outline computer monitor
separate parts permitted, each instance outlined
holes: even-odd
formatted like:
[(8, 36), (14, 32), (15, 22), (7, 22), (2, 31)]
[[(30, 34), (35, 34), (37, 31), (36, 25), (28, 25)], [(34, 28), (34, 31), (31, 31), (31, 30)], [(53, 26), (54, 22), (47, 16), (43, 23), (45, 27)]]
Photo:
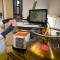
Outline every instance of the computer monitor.
[(43, 24), (47, 24), (47, 9), (36, 9), (32, 10), (29, 10), (29, 22), (32, 23), (36, 23)]

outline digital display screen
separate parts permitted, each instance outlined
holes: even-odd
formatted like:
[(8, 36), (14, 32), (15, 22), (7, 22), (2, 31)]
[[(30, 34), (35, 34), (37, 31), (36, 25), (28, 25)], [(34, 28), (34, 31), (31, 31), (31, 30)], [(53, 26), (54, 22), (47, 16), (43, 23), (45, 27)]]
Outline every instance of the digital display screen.
[(24, 39), (22, 38), (16, 38), (16, 46), (18, 47), (22, 47), (24, 42)]
[(32, 23), (46, 23), (47, 17), (47, 9), (36, 9), (34, 10), (29, 10), (29, 21)]

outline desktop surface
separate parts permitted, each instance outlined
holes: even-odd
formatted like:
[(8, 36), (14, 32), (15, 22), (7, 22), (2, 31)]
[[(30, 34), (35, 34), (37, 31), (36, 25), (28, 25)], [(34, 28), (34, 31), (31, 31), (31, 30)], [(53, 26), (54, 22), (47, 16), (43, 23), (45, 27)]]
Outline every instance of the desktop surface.
[(16, 23), (16, 26), (21, 27), (41, 27), (37, 24), (30, 24), (27, 20), (23, 20), (21, 21)]

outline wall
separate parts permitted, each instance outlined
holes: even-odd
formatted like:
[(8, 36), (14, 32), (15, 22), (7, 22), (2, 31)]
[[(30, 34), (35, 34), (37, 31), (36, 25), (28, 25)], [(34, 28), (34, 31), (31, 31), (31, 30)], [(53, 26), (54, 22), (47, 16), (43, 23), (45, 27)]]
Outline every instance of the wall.
[[(13, 16), (13, 7), (12, 0), (3, 0), (4, 6), (4, 19), (8, 18), (12, 18)], [(7, 45), (11, 45), (13, 40), (13, 33), (11, 31), (6, 37), (6, 41)], [(6, 24), (5, 25), (5, 30), (9, 25), (9, 23), (8, 23)]]
[(60, 15), (60, 0), (49, 0), (48, 14), (51, 15)]
[[(2, 13), (2, 17), (0, 17), (0, 20), (1, 22), (4, 18), (4, 11), (3, 4), (3, 0), (0, 0), (0, 12)], [(0, 27), (0, 29), (1, 27), (3, 32), (4, 30), (5, 26), (4, 26)]]
[(32, 9), (34, 2), (37, 1), (36, 8), (37, 9), (44, 9), (48, 8), (48, 0), (23, 0), (23, 17), (26, 18), (27, 18), (27, 17), (29, 14), (29, 10)]
[[(4, 13), (3, 12), (2, 3), (2, 0), (0, 0), (0, 12)], [(3, 15), (1, 19), (0, 17), (0, 22), (3, 18)]]
[(13, 7), (12, 0), (8, 1), (10, 0), (3, 0), (4, 6), (4, 14), (5, 18), (8, 18), (13, 17)]
[(37, 1), (36, 9), (46, 9), (47, 7), (48, 11), (48, 15), (51, 16), (58, 17), (56, 16), (60, 15), (60, 0), (23, 0), (23, 17), (26, 18), (27, 18), (27, 17), (29, 14), (29, 9), (32, 9), (33, 5), (34, 2)]

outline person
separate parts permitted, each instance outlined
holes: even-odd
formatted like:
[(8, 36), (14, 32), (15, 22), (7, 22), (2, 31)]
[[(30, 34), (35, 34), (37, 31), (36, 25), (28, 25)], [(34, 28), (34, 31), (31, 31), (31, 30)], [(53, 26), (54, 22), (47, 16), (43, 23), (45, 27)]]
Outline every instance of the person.
[[(4, 39), (7, 34), (11, 32), (14, 28), (15, 27), (15, 23), (10, 22), (10, 24), (8, 28), (4, 31), (2, 32), (0, 28), (0, 60), (7, 60), (8, 58), (6, 47), (6, 44)], [(2, 26), (8, 22), (11, 21), (16, 21), (16, 20), (12, 18), (9, 18), (5, 19), (0, 22), (0, 26)]]

